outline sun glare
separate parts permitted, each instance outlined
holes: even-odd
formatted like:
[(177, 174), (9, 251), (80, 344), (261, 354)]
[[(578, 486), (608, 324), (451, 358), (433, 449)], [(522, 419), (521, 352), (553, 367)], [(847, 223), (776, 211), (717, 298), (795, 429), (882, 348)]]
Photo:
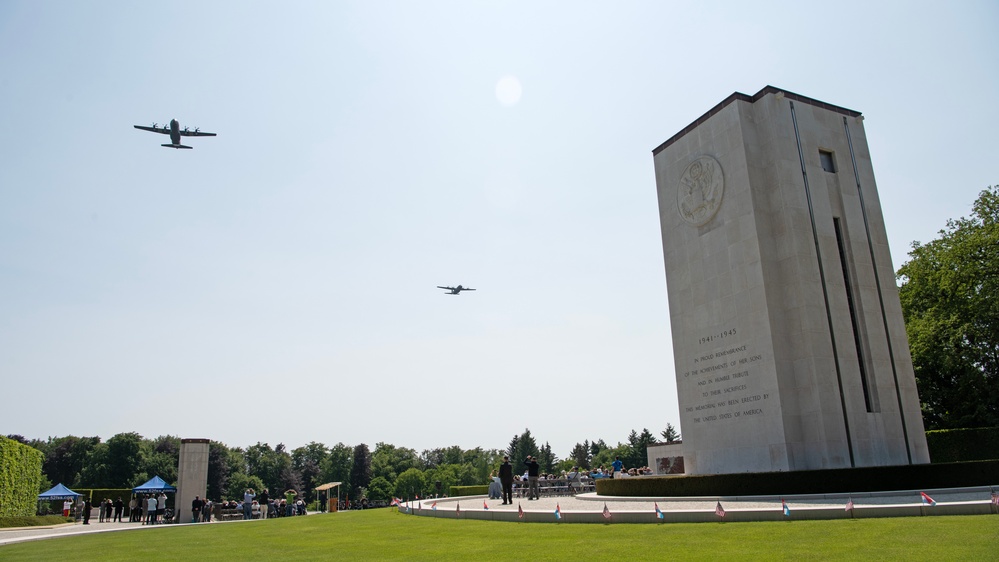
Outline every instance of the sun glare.
[(503, 106), (512, 106), (518, 103), (522, 94), (522, 87), (520, 82), (516, 76), (508, 75), (501, 78), (497, 83), (495, 89), (497, 99)]

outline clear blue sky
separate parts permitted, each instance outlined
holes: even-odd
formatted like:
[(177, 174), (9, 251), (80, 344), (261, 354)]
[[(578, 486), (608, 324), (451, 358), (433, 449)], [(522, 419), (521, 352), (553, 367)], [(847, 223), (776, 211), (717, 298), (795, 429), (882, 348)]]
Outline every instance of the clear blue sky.
[[(896, 269), (906, 259), (910, 242), (932, 240), (948, 219), (966, 215), (979, 190), (999, 181), (995, 164), (999, 150), (999, 4), (992, 2), (571, 2), (7, 2), (0, 3), (0, 375), (3, 385), (0, 432), (29, 436), (141, 434), (207, 437), (232, 445), (384, 442), (421, 449), (447, 445), (502, 447), (527, 427), (562, 458), (582, 439), (625, 440), (630, 429), (658, 431), (679, 420), (651, 150), (734, 91), (752, 94), (767, 84), (863, 112)], [(172, 119), (220, 135), (191, 141), (190, 152), (160, 148), (168, 138), (131, 128)], [(479, 290), (445, 297), (434, 286), (460, 284)]]

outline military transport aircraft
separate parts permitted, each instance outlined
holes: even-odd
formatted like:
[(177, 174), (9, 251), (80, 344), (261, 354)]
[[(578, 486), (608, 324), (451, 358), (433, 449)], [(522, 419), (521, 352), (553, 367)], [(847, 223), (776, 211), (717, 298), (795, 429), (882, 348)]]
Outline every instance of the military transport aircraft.
[(177, 149), (193, 149), (193, 147), (180, 144), (180, 136), (218, 136), (214, 133), (201, 132), (199, 128), (195, 128), (193, 132), (187, 127), (180, 129), (179, 123), (176, 119), (172, 119), (169, 125), (164, 125), (160, 127), (154, 122), (151, 127), (133, 125), (137, 129), (170, 135), (171, 144), (162, 144), (163, 147), (171, 147)]
[(462, 291), (474, 291), (475, 289), (470, 288), (466, 288), (461, 285), (459, 285), (456, 287), (437, 286), (437, 288), (443, 289), (447, 290), (449, 295), (458, 295)]

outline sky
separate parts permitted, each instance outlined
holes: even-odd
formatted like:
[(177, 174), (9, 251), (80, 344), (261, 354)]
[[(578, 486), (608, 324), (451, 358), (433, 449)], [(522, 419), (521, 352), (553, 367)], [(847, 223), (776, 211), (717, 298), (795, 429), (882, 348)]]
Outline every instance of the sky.
[[(911, 242), (933, 240), (949, 219), (968, 215), (978, 192), (999, 181), (999, 49), (995, 48), (999, 3), (981, 2), (370, 2), (75, 2), (6, 0), (0, 6), (0, 433), (38, 437), (138, 432), (145, 436), (207, 437), (232, 446), (385, 443), (421, 450), (449, 446), (503, 448), (526, 428), (562, 458), (583, 439), (624, 442), (632, 429), (658, 432), (679, 421), (652, 150), (733, 92), (755, 93), (768, 84), (863, 113), (895, 269), (906, 261)], [(219, 136), (185, 139), (194, 150), (160, 148), (169, 138), (132, 128), (172, 120)], [(449, 297), (436, 286), (459, 284), (477, 291)]]

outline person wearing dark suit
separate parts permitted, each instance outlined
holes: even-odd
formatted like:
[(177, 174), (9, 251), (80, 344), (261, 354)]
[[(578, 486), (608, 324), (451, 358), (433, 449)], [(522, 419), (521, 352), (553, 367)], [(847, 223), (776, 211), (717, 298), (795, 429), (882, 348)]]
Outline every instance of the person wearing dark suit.
[(504, 462), (500, 465), (499, 474), (502, 490), (503, 505), (512, 504), (513, 467), (509, 460), (509, 456), (505, 455), (503, 456)]

